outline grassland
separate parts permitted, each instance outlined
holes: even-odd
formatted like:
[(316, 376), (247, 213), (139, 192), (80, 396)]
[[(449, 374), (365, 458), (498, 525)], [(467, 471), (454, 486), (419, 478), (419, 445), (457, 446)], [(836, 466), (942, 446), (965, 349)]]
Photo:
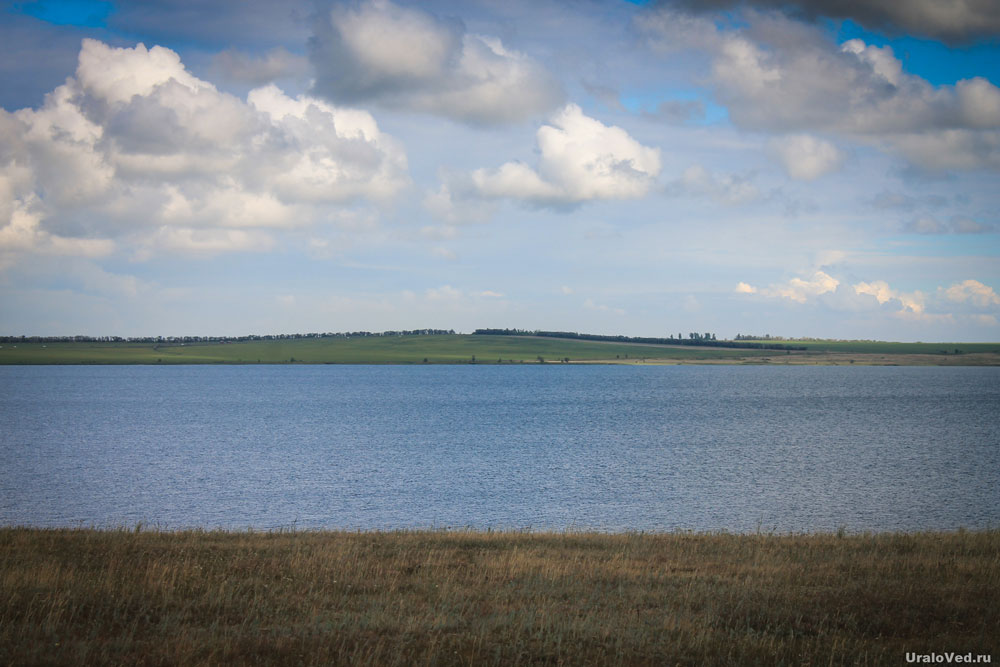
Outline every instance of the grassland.
[(901, 665), (907, 652), (994, 654), (1000, 646), (1000, 532), (857, 535), (542, 534), (459, 532), (351, 533), (339, 532), (244, 533), (59, 530), (0, 528), (0, 663), (14, 665), (142, 664), (147, 665), (268, 664), (491, 665), (496, 664), (651, 665)]
[(851, 342), (801, 343), (809, 349), (792, 352), (705, 347), (631, 344), (514, 336), (430, 335), (420, 336), (289, 339), (285, 340), (197, 344), (81, 343), (7, 343), (0, 346), (0, 364), (249, 364), (258, 363), (365, 364), (518, 363), (559, 363), (568, 358), (569, 363), (715, 363), (961, 365), (1000, 365), (1000, 344), (983, 343), (973, 344)]

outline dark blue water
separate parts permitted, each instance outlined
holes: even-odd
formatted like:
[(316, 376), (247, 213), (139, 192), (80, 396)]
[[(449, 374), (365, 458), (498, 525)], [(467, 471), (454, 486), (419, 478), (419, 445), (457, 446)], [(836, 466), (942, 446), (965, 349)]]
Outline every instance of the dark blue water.
[(950, 529), (1000, 527), (1000, 368), (676, 366), (529, 366), (98, 366), (0, 367), (0, 525), (128, 527), (139, 522), (165, 527), (344, 528), (456, 527), (537, 529), (791, 531)]

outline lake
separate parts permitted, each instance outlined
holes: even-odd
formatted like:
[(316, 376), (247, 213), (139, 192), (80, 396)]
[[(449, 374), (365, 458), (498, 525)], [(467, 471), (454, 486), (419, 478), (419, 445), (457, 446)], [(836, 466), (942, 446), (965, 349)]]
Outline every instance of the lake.
[(0, 525), (130, 527), (140, 522), (165, 528), (472, 528), (626, 531), (908, 531), (1000, 527), (1000, 368), (518, 365), (504, 366), (4, 366), (0, 367)]

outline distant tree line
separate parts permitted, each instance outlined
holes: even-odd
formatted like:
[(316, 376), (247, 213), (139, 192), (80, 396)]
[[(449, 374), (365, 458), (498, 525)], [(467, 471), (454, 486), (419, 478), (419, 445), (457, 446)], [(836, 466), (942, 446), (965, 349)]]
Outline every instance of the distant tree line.
[(583, 334), (575, 332), (566, 332), (513, 329), (478, 329), (473, 332), (474, 335), (494, 335), (531, 336), (611, 342), (652, 344), (663, 345), (689, 345), (715, 347), (749, 349), (800, 350), (807, 350), (805, 346), (792, 346), (787, 344), (752, 342), (741, 340), (717, 340), (714, 333), (689, 333), (686, 339), (680, 332), (676, 338), (671, 335), (667, 337), (631, 337), (619, 335), (609, 335)]
[[(229, 343), (327, 338), (395, 337), (406, 336), (437, 335), (456, 335), (454, 329), (416, 329), (394, 331), (372, 332), (368, 331), (227, 336), (145, 336), (133, 337), (111, 336), (0, 336), (0, 344), (33, 343), (126, 343), (168, 345), (207, 343), (224, 344)], [(788, 350), (806, 350), (806, 346), (801, 346), (759, 341), (782, 340), (767, 335), (763, 337), (738, 334), (735, 340), (717, 340), (715, 333), (689, 332), (686, 337), (681, 333), (664, 337), (633, 337), (618, 335), (603, 335), (553, 331), (487, 328), (474, 330), (473, 335), (491, 335), (530, 336), (626, 343), (637, 343), (667, 345), (687, 345), (730, 348)]]
[(773, 337), (769, 334), (760, 335), (746, 334), (739, 334), (739, 333), (735, 336), (734, 340), (738, 341), (747, 340), (785, 340), (781, 337)]
[(323, 338), (382, 337), (433, 335), (455, 335), (455, 330), (427, 329), (375, 332), (362, 331), (350, 332), (305, 333), (262, 335), (228, 336), (150, 336), (130, 337), (108, 336), (0, 336), (0, 343), (67, 343), (74, 342), (97, 343), (139, 343), (154, 344), (225, 343)]

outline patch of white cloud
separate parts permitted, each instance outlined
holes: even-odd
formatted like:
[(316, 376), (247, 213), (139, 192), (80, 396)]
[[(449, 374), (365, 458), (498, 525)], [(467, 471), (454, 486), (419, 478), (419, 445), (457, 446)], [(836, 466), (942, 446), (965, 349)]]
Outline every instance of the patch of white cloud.
[(272, 235), (262, 231), (237, 229), (197, 228), (178, 226), (164, 226), (144, 238), (132, 258), (140, 262), (164, 251), (190, 255), (212, 256), (229, 252), (261, 252), (271, 249), (275, 242)]
[(973, 279), (968, 279), (944, 289), (944, 295), (948, 300), (959, 303), (966, 303), (981, 308), (988, 308), (1000, 305), (1000, 297), (993, 288)]
[[(855, 38), (837, 46), (820, 30), (776, 13), (762, 13), (749, 10), (743, 13), (747, 27), (727, 32), (701, 25), (706, 38), (686, 44), (690, 48), (699, 48), (711, 57), (710, 77), (719, 101), (725, 104), (734, 123), (742, 128), (778, 132), (812, 132), (835, 133), (885, 149), (926, 170), (1000, 169), (1000, 89), (982, 76), (959, 81), (953, 86), (935, 86), (920, 77), (907, 73), (891, 47), (875, 47)], [(840, 161), (834, 146), (800, 144), (798, 152), (788, 145), (784, 150), (798, 153), (801, 159), (781, 158), (792, 177), (808, 180), (827, 172)], [(643, 29), (669, 43), (673, 38), (679, 13), (670, 7), (642, 19)], [(693, 17), (690, 21), (705, 22), (705, 17)], [(812, 152), (812, 160), (802, 158)]]
[(325, 217), (318, 205), (388, 200), (409, 185), (406, 155), (397, 141), (381, 132), (371, 115), (362, 110), (340, 108), (308, 96), (290, 97), (273, 85), (251, 91), (245, 102), (188, 73), (175, 52), (162, 47), (115, 48), (89, 38), (83, 42), (76, 74), (48, 95), (40, 108), (0, 114), (0, 240), (22, 252), (55, 252), (93, 256), (110, 252), (116, 239), (128, 237), (142, 258), (157, 249), (195, 253), (269, 249), (274, 240), (261, 230), (303, 226)]
[(436, 288), (428, 288), (424, 295), (426, 299), (434, 301), (453, 301), (463, 297), (463, 291), (446, 284)]
[(822, 271), (816, 271), (811, 277), (805, 278), (794, 277), (786, 283), (770, 288), (770, 292), (778, 296), (802, 303), (813, 297), (834, 291), (841, 282), (835, 278)]
[(61, 236), (45, 231), (41, 225), (43, 216), (40, 212), (36, 197), (32, 194), (25, 198), (10, 202), (12, 209), (7, 217), (7, 224), (0, 228), (0, 256), (18, 254), (27, 252), (50, 255), (73, 256), (96, 258), (109, 255), (115, 251), (115, 244), (113, 240), (96, 238), (77, 238)]
[(441, 19), (414, 6), (403, 7), (387, 0), (366, 0), (353, 7), (340, 6), (318, 18), (310, 45), (310, 56), (316, 72), (315, 92), (338, 102), (376, 102), (390, 107), (431, 113), (474, 124), (492, 124), (516, 122), (550, 111), (563, 102), (565, 95), (560, 84), (547, 70), (526, 55), (507, 48), (497, 37), (468, 33), (459, 21)]
[(788, 281), (759, 288), (744, 282), (739, 282), (734, 292), (748, 296), (784, 299), (800, 304), (812, 303), (835, 311), (879, 311), (908, 320), (927, 322), (958, 322), (960, 318), (981, 323), (995, 318), (1000, 311), (1000, 296), (992, 287), (974, 279), (968, 279), (930, 292), (901, 290), (882, 280), (860, 281), (850, 285), (822, 271), (817, 271), (810, 277), (794, 277)]
[(659, 148), (643, 146), (620, 127), (606, 125), (584, 114), (578, 105), (569, 104), (550, 119), (550, 123), (542, 126), (536, 134), (539, 154), (537, 166), (531, 167), (521, 162), (508, 162), (496, 168), (474, 170), (471, 175), (472, 190), (480, 197), (490, 199), (508, 198), (545, 206), (570, 205), (597, 199), (630, 199), (645, 196), (653, 186), (661, 168)]
[(770, 150), (782, 166), (790, 178), (801, 181), (812, 181), (839, 169), (844, 159), (844, 154), (832, 143), (807, 134), (798, 134), (772, 139), (769, 143)]
[(907, 311), (919, 315), (925, 311), (925, 305), (926, 297), (922, 292), (918, 291), (907, 293), (891, 288), (885, 281), (874, 281), (870, 282), (860, 282), (852, 286), (857, 294), (866, 294), (874, 297), (880, 305), (895, 300), (900, 304), (902, 311)]

